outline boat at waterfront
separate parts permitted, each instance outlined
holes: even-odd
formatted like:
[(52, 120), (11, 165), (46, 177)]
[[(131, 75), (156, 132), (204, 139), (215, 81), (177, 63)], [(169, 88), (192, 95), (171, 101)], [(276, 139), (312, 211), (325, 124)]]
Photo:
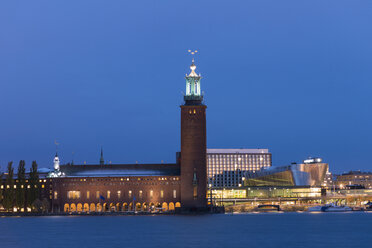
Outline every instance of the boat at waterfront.
[(308, 212), (345, 212), (352, 211), (354, 210), (350, 207), (343, 205), (337, 205), (333, 203), (329, 204), (328, 204), (316, 206), (308, 208)]
[(365, 208), (361, 207), (355, 206), (357, 207), (353, 207), (352, 210), (355, 211), (364, 211), (364, 209)]
[(322, 212), (322, 210), (323, 206), (319, 205), (317, 206), (309, 207), (307, 211), (310, 212)]
[(323, 212), (346, 212), (354, 210), (350, 207), (344, 205), (328, 204), (330, 205), (325, 205), (322, 209)]
[(369, 201), (369, 202), (365, 204), (365, 206), (364, 210), (367, 211), (372, 211), (372, 202)]

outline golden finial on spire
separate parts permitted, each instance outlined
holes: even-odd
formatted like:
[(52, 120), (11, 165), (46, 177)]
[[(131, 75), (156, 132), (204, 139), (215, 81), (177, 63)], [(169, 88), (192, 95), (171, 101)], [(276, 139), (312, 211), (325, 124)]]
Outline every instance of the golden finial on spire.
[[(190, 67), (191, 71), (191, 73), (187, 76), (192, 76), (194, 77), (199, 76), (195, 73), (196, 65), (194, 63), (194, 56), (192, 59), (192, 63)], [(188, 50), (189, 54), (194, 55), (199, 51), (195, 50), (193, 51), (191, 50), (190, 49)]]

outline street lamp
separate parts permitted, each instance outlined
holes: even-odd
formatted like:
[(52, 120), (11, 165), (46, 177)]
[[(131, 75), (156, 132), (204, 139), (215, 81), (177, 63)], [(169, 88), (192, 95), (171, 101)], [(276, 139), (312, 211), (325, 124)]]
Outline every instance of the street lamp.
[(209, 184), (210, 196), (210, 202), (211, 208), (213, 206), (212, 197), (212, 184)]

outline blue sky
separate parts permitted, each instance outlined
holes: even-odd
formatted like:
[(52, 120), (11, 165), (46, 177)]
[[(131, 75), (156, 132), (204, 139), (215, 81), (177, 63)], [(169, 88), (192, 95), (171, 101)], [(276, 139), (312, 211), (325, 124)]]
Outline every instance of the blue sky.
[(70, 162), (73, 156), (76, 163), (98, 163), (101, 145), (104, 149), (105, 159), (117, 163), (175, 162), (175, 154), (180, 148), (180, 106), (185, 88), (184, 74), (189, 72), (190, 59), (187, 49), (198, 49), (199, 53), (196, 58), (197, 71), (203, 75), (202, 84), (207, 106), (208, 148), (268, 148), (272, 152), (274, 166), (302, 160), (309, 156), (319, 156), (329, 163), (331, 170), (338, 173), (352, 169), (371, 170), (370, 154), (372, 147), (372, 98), (372, 1), (317, 0), (313, 1), (262, 0), (258, 1), (108, 1), (97, 0), (81, 1), (1, 1), (0, 6), (0, 164), (3, 170), (7, 161), (25, 159), (28, 167), (34, 159), (43, 167), (51, 167), (55, 149), (54, 140), (59, 141), (59, 152), (62, 162)]

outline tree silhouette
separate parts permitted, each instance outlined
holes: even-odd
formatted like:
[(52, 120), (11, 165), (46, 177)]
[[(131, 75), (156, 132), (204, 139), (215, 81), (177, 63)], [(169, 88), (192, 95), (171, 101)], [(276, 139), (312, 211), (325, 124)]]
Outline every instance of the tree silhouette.
[(25, 161), (23, 160), (22, 159), (19, 163), (17, 174), (17, 177), (18, 175), (16, 186), (17, 184), (16, 191), (16, 206), (19, 208), (24, 208), (25, 206), (25, 185), (26, 181), (25, 174)]
[(14, 205), (15, 198), (14, 189), (14, 170), (12, 166), (13, 161), (8, 163), (6, 179), (4, 190), (4, 194), (3, 205), (5, 209), (9, 211), (13, 209)]
[(30, 188), (28, 191), (28, 197), (27, 202), (30, 207), (32, 207), (32, 205), (36, 199), (39, 199), (39, 190), (38, 185), (39, 177), (37, 169), (38, 166), (35, 160), (34, 162), (33, 160), (32, 165), (30, 170), (29, 179)]

